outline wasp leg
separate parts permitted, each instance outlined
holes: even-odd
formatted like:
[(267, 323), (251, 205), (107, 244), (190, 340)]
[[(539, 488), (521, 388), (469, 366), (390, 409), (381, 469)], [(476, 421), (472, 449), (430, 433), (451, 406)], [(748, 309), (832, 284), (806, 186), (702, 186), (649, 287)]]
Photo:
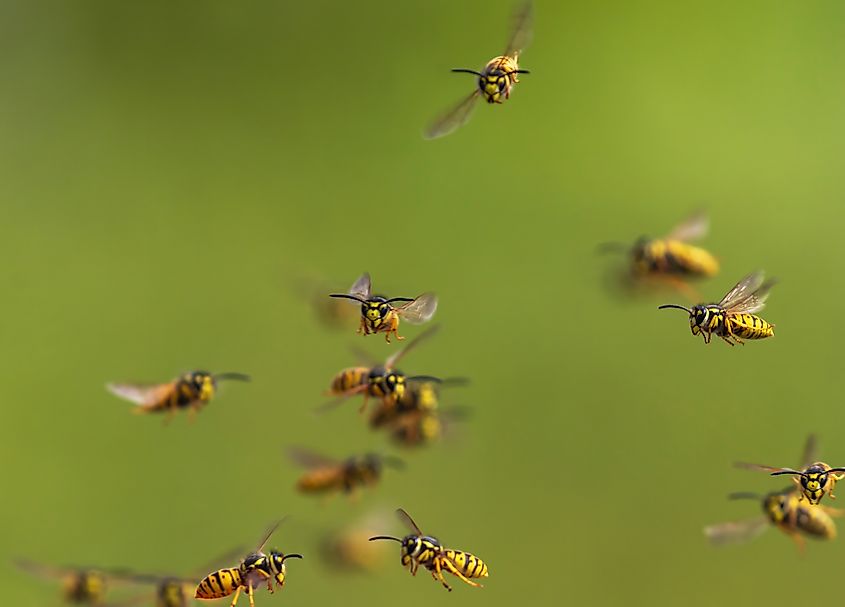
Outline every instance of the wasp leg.
[(243, 587), (242, 586), (238, 586), (237, 591), (236, 589), (235, 595), (231, 604), (231, 607), (235, 607), (237, 603), (240, 594)]
[(267, 589), (270, 594), (274, 594), (274, 590), (272, 582), (272, 578), (268, 578), (267, 581)]
[(411, 561), (409, 565), (409, 569), (412, 575), (412, 576), (416, 576), (419, 565), (420, 564), (416, 561)]
[(452, 590), (451, 586), (447, 583), (442, 573), (440, 562), (442, 560), (439, 558), (435, 558), (434, 562), (436, 573), (432, 572), (432, 576), (436, 579), (438, 579), (447, 590), (451, 592)]
[(800, 554), (803, 555), (805, 554), (805, 542), (803, 537), (801, 537), (797, 531), (790, 531), (788, 533), (795, 543)]
[(452, 573), (458, 577), (463, 581), (468, 584), (475, 587), (483, 587), (480, 583), (473, 582), (462, 574), (453, 563), (448, 560), (444, 560), (445, 565), (448, 570)]
[(364, 391), (363, 396), (363, 402), (360, 408), (359, 409), (359, 413), (364, 413), (367, 407), (368, 402), (369, 398), (369, 393)]
[(390, 319), (387, 331), (385, 336), (387, 343), (390, 343), (390, 334), (391, 332), (395, 335), (396, 339), (400, 341), (406, 339), (398, 334), (399, 318), (394, 312), (394, 316)]
[(255, 607), (254, 598), (254, 590), (251, 582), (249, 582), (248, 585), (248, 595), (249, 599), (250, 607)]

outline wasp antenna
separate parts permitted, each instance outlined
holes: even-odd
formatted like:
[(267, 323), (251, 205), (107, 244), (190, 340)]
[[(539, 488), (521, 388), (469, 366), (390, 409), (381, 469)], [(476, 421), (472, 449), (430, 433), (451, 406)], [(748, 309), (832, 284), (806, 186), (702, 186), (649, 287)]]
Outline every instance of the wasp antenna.
[(519, 69), (509, 72), (509, 74), (514, 74), (519, 73), (528, 74), (532, 73), (528, 70), (520, 69)]
[(401, 543), (402, 541), (401, 539), (391, 536), (372, 536), (374, 537), (370, 537), (368, 541), (381, 540), (390, 540), (395, 541)]
[(215, 374), (214, 377), (217, 380), (233, 380), (247, 382), (251, 382), (251, 376), (242, 373), (234, 372), (224, 372), (226, 373)]
[(460, 68), (456, 68), (451, 70), (452, 72), (457, 73), (467, 73), (475, 75), (481, 77), (484, 75), (479, 72), (474, 70)]
[(836, 467), (838, 468), (831, 468), (826, 472), (845, 472), (845, 468), (841, 467)]
[(282, 561), (283, 562), (290, 558), (304, 559), (303, 558), (303, 556), (297, 553), (292, 553), (294, 554), (288, 554), (283, 556)]
[(367, 303), (364, 299), (353, 295), (347, 294), (330, 294), (329, 296), (333, 298), (343, 298), (350, 299), (356, 301), (360, 303)]
[(770, 474), (771, 476), (786, 475), (797, 475), (804, 476), (805, 474), (804, 472), (795, 470), (782, 470), (778, 471), (772, 472)]
[(415, 298), (400, 297), (397, 297), (393, 298), (387, 299), (385, 303), (390, 303), (402, 301), (406, 302), (410, 302), (415, 301)]
[(659, 311), (661, 309), (666, 309), (671, 308), (680, 309), (685, 311), (689, 314), (692, 314), (692, 310), (683, 306), (672, 304), (665, 304), (667, 305), (662, 305), (658, 307)]
[(736, 492), (728, 494), (728, 499), (730, 500), (751, 499), (758, 500), (762, 498), (762, 496), (758, 494), (751, 492)]
[(407, 377), (407, 381), (412, 381), (429, 382), (441, 384), (444, 381), (441, 379), (433, 376), (423, 375), (418, 375), (414, 376)]

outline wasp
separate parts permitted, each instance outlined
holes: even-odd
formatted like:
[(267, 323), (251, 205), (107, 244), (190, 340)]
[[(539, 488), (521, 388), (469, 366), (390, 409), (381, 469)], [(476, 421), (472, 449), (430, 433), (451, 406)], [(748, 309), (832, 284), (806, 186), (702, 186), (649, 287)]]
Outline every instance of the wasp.
[(698, 212), (694, 214), (675, 227), (669, 234), (661, 238), (640, 237), (632, 246), (621, 243), (605, 243), (599, 247), (599, 252), (620, 251), (627, 253), (630, 259), (629, 274), (634, 280), (655, 279), (664, 281), (683, 291), (687, 291), (687, 286), (683, 279), (715, 276), (719, 269), (719, 263), (715, 257), (705, 249), (688, 244), (705, 236), (709, 228), (709, 222), (706, 214)]
[[(142, 584), (155, 584), (155, 597), (154, 601), (156, 607), (186, 607), (190, 602), (191, 597), (190, 593), (197, 584), (196, 580), (183, 579), (176, 577), (137, 574), (125, 577), (130, 581)], [(115, 607), (125, 606), (136, 603), (137, 598), (122, 603)]]
[(101, 571), (95, 569), (79, 568), (68, 568), (56, 567), (33, 562), (28, 560), (21, 559), (16, 561), (16, 565), (21, 569), (38, 577), (56, 578), (62, 580), (62, 593), (65, 601), (71, 603), (93, 605), (103, 605), (107, 584), (107, 576)]
[(833, 492), (836, 482), (845, 479), (845, 474), (836, 474), (840, 472), (845, 473), (845, 468), (834, 468), (823, 462), (815, 461), (816, 441), (814, 435), (810, 435), (807, 439), (801, 471), (790, 468), (779, 468), (742, 462), (734, 464), (738, 467), (769, 472), (772, 476), (787, 475), (792, 475), (795, 483), (801, 493), (799, 500), (807, 499), (811, 505), (818, 505), (826, 493), (833, 499), (835, 499)]
[(250, 377), (244, 374), (231, 372), (216, 374), (212, 374), (206, 371), (191, 371), (167, 383), (151, 385), (146, 385), (123, 383), (108, 383), (106, 388), (116, 396), (137, 404), (136, 413), (168, 412), (168, 420), (177, 409), (188, 408), (193, 415), (209, 402), (216, 393), (218, 381), (225, 380), (250, 381)]
[(658, 309), (676, 308), (686, 311), (689, 315), (690, 328), (693, 335), (702, 335), (705, 343), (710, 343), (713, 333), (730, 345), (743, 344), (745, 340), (763, 339), (774, 335), (774, 325), (754, 314), (764, 307), (766, 299), (775, 281), (764, 281), (764, 273), (759, 271), (746, 276), (726, 294), (718, 304), (699, 304), (689, 308), (673, 304), (661, 305)]
[(195, 599), (219, 599), (235, 593), (231, 606), (235, 606), (241, 593), (245, 588), (249, 599), (250, 606), (254, 607), (254, 589), (265, 582), (269, 592), (274, 593), (273, 583), (275, 579), (277, 589), (284, 586), (286, 574), (285, 560), (292, 558), (303, 559), (301, 554), (285, 554), (274, 549), (268, 554), (263, 553), (264, 547), (281, 522), (280, 520), (270, 528), (255, 550), (243, 559), (238, 567), (220, 569), (211, 573), (199, 582), (195, 590)]
[(404, 462), (400, 459), (392, 456), (369, 453), (359, 456), (353, 456), (341, 461), (326, 457), (301, 448), (290, 448), (288, 453), (295, 462), (310, 469), (297, 480), (297, 489), (303, 493), (326, 493), (338, 491), (349, 494), (359, 487), (374, 485), (379, 481), (384, 465), (400, 469), (404, 467)]
[(425, 139), (432, 139), (448, 135), (468, 121), (478, 99), (482, 96), (489, 104), (501, 104), (510, 97), (512, 88), (518, 81), (517, 74), (529, 74), (528, 70), (520, 69), (518, 63), (519, 56), (532, 37), (533, 21), (533, 2), (527, 1), (515, 13), (514, 24), (510, 39), (503, 54), (492, 59), (479, 71), (461, 68), (453, 69), (454, 73), (468, 73), (477, 77), (477, 88), (468, 96), (432, 123), (424, 133)]
[(435, 326), (423, 333), (386, 359), (383, 365), (374, 364), (366, 367), (351, 367), (343, 370), (333, 378), (328, 395), (337, 397), (337, 399), (323, 406), (321, 410), (332, 408), (350, 396), (361, 394), (365, 397), (360, 409), (363, 413), (370, 397), (379, 398), (390, 407), (398, 400), (404, 396), (407, 386), (415, 382), (426, 381), (438, 382), (438, 379), (430, 376), (407, 376), (395, 367), (399, 361), (423, 341), (433, 335), (439, 328)]
[(482, 585), (471, 580), (488, 576), (488, 569), (486, 564), (479, 558), (467, 552), (444, 548), (437, 539), (431, 536), (424, 535), (407, 512), (401, 508), (396, 511), (400, 518), (410, 529), (411, 533), (402, 539), (391, 536), (380, 535), (369, 538), (370, 541), (381, 540), (391, 540), (401, 543), (401, 563), (403, 567), (408, 567), (411, 574), (415, 576), (420, 565), (428, 569), (434, 579), (439, 580), (448, 591), (452, 590), (451, 586), (445, 581), (442, 571), (448, 571), (469, 585), (480, 588)]
[(379, 511), (368, 514), (365, 518), (349, 525), (331, 530), (322, 536), (319, 546), (321, 558), (326, 564), (339, 571), (352, 572), (373, 571), (383, 565), (383, 554), (376, 544), (367, 541), (384, 523), (384, 513)]
[[(431, 319), (436, 311), (438, 303), (438, 299), (434, 293), (428, 292), (422, 294), (415, 298), (400, 297), (388, 298), (373, 295), (371, 291), (371, 282), (370, 275), (365, 272), (350, 288), (348, 293), (342, 294), (329, 294), (333, 298), (343, 298), (355, 301), (361, 304), (361, 318), (358, 333), (365, 335), (384, 332), (387, 343), (390, 343), (390, 336), (392, 332), (399, 341), (405, 339), (397, 333), (401, 317), (411, 324), (422, 324)], [(403, 306), (393, 306), (396, 302), (405, 302)]]
[(837, 531), (833, 517), (840, 517), (844, 511), (822, 506), (816, 507), (809, 507), (802, 501), (801, 494), (792, 487), (779, 492), (774, 492), (761, 496), (757, 494), (742, 492), (729, 495), (729, 499), (752, 499), (760, 501), (764, 515), (753, 519), (718, 524), (706, 527), (703, 531), (713, 545), (748, 541), (758, 536), (770, 525), (775, 526), (795, 541), (800, 551), (804, 550), (804, 537), (830, 540), (836, 537)]

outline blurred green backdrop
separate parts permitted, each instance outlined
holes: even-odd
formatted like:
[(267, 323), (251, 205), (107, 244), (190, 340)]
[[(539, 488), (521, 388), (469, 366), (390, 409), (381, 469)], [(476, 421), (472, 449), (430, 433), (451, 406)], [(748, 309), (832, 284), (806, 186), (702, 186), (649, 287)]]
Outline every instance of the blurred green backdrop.
[[(406, 507), (426, 530), (489, 561), (491, 575), (482, 591), (459, 584), (449, 599), (467, 605), (507, 605), (520, 600), (636, 605), (794, 603), (809, 596), (797, 579), (823, 580), (838, 573), (845, 546), (813, 542), (804, 558), (774, 529), (752, 544), (713, 550), (700, 533), (704, 524), (758, 515), (757, 504), (725, 501), (727, 491), (775, 489), (774, 480), (730, 467), (735, 458), (794, 466), (807, 431), (820, 432), (823, 460), (843, 465), (840, 317), (845, 139), (845, 4), (830, 2), (537, 2), (535, 40), (522, 57), (527, 74), (504, 107), (478, 107), (471, 123), (445, 140), (422, 141), (422, 126), (473, 88), (472, 78), (448, 73), (451, 67), (480, 67), (505, 45), (512, 6), (508, 0), (398, 2), (145, 2), (4, 0), (0, 6), (0, 192), (4, 294), (0, 447), (4, 477), (0, 578), (11, 605), (57, 605), (57, 585), (30, 579), (8, 564), (18, 555), (58, 564), (101, 564), (186, 574), (233, 545), (254, 543), (270, 519), (292, 515), (273, 543), (307, 557), (289, 566), (289, 583), (280, 596), (258, 595), (259, 606), (309, 604), (427, 605), (447, 595), (425, 575), (413, 580), (398, 566), (398, 547), (384, 544), (387, 566), (369, 577), (335, 577), (316, 559), (316, 530), (383, 508)], [(352, 404), (320, 418), (311, 414), (334, 372), (354, 362), (348, 346), (361, 344), (381, 359), (396, 347), (317, 325), (296, 277), (322, 277), (334, 289), (345, 289), (364, 269), (372, 272), (377, 289), (400, 295), (437, 290), (443, 331), (404, 364), (408, 372), (470, 376), (474, 384), (443, 396), (475, 410), (452, 442), (406, 456), (410, 466), (352, 504), (340, 498), (323, 505), (293, 493), (296, 470), (281, 455), (284, 444), (305, 444), (333, 456), (388, 447), (383, 436), (370, 434)], [(623, 303), (602, 288), (610, 260), (593, 254), (597, 242), (663, 234), (694, 208), (710, 210), (713, 230), (705, 244), (724, 262), (720, 277), (699, 286), (707, 299), (717, 299), (745, 273), (760, 266), (781, 279), (764, 316), (777, 325), (777, 338), (736, 348), (692, 338), (683, 314), (656, 312), (660, 299)], [(106, 380), (163, 380), (194, 367), (250, 372), (253, 384), (229, 384), (193, 424), (130, 415), (131, 407), (103, 391)]]

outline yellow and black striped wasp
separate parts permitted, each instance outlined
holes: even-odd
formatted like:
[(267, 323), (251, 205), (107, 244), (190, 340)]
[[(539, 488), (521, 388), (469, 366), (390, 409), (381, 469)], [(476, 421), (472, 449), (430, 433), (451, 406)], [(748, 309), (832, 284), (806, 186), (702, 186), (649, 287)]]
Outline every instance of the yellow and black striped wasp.
[(661, 305), (658, 309), (674, 308), (683, 310), (689, 314), (689, 321), (692, 334), (702, 336), (705, 343), (710, 343), (713, 333), (730, 345), (743, 344), (745, 340), (763, 339), (774, 335), (774, 325), (755, 315), (764, 307), (766, 299), (775, 281), (764, 281), (764, 272), (758, 271), (747, 276), (731, 289), (718, 304), (699, 304), (689, 308), (673, 304)]
[[(361, 304), (361, 318), (358, 333), (365, 335), (384, 332), (387, 343), (390, 343), (390, 333), (394, 334), (399, 341), (405, 339), (398, 332), (400, 318), (412, 324), (421, 324), (430, 320), (436, 312), (438, 301), (437, 296), (431, 292), (424, 293), (415, 298), (399, 297), (388, 298), (373, 295), (371, 289), (371, 282), (370, 275), (365, 272), (350, 288), (347, 294), (330, 294), (330, 297), (348, 299)], [(392, 304), (405, 301), (404, 305), (398, 306)]]
[(323, 406), (319, 410), (331, 409), (353, 395), (363, 395), (364, 401), (360, 409), (362, 413), (366, 408), (369, 398), (379, 398), (390, 407), (399, 399), (403, 397), (408, 385), (422, 381), (437, 382), (441, 380), (430, 376), (407, 376), (395, 367), (401, 359), (421, 343), (436, 333), (439, 327), (435, 326), (422, 333), (400, 350), (387, 358), (383, 365), (374, 364), (370, 366), (352, 367), (344, 369), (333, 378), (328, 394), (337, 398)]
[(296, 486), (300, 492), (310, 494), (341, 492), (349, 494), (359, 488), (374, 485), (380, 480), (384, 466), (400, 469), (404, 468), (404, 462), (396, 457), (371, 453), (339, 460), (332, 459), (303, 448), (296, 447), (288, 449), (288, 454), (294, 462), (309, 469), (298, 480)]
[(802, 469), (782, 468), (739, 462), (735, 463), (737, 467), (768, 472), (773, 476), (786, 475), (792, 475), (795, 483), (801, 493), (799, 499), (807, 499), (811, 505), (818, 505), (826, 493), (834, 500), (833, 490), (837, 481), (845, 479), (845, 474), (836, 474), (845, 472), (845, 467), (834, 468), (823, 462), (815, 461), (816, 440), (814, 435), (810, 435), (807, 440), (802, 461)]
[(451, 587), (442, 576), (444, 570), (454, 575), (471, 586), (478, 587), (483, 585), (471, 580), (489, 576), (487, 566), (482, 560), (470, 553), (446, 548), (434, 537), (423, 534), (408, 513), (400, 508), (396, 512), (412, 533), (401, 539), (393, 536), (380, 535), (369, 538), (370, 541), (381, 540), (392, 540), (401, 544), (401, 563), (403, 567), (408, 567), (411, 574), (415, 576), (420, 565), (428, 569), (435, 580), (439, 580), (446, 589), (452, 591)]
[(624, 277), (631, 287), (639, 287), (654, 282), (663, 283), (689, 295), (694, 292), (684, 280), (692, 278), (710, 277), (718, 273), (719, 263), (715, 257), (705, 249), (688, 244), (705, 236), (709, 228), (709, 221), (705, 213), (699, 212), (689, 217), (677, 226), (667, 235), (661, 238), (640, 237), (633, 245), (615, 242), (599, 245), (599, 252), (623, 252), (629, 255), (629, 265)]
[(246, 374), (231, 372), (215, 374), (199, 370), (186, 373), (168, 383), (148, 385), (125, 383), (110, 383), (105, 386), (114, 395), (139, 405), (133, 410), (137, 413), (147, 413), (166, 412), (168, 421), (178, 409), (188, 408), (192, 416), (211, 400), (217, 391), (217, 382), (225, 380), (250, 381), (250, 377)]
[(517, 74), (530, 72), (520, 69), (518, 63), (519, 56), (524, 48), (529, 44), (533, 33), (533, 3), (529, 0), (521, 5), (515, 13), (513, 31), (504, 53), (492, 59), (479, 71), (461, 68), (451, 70), (457, 73), (468, 73), (477, 77), (477, 88), (468, 96), (432, 123), (423, 134), (426, 139), (432, 139), (448, 135), (468, 121), (478, 99), (482, 96), (489, 104), (501, 104), (510, 97), (512, 88), (518, 81)]
[(246, 590), (249, 600), (250, 606), (254, 607), (254, 589), (265, 583), (271, 595), (274, 591), (273, 584), (275, 580), (277, 589), (285, 585), (286, 571), (285, 560), (292, 558), (303, 559), (301, 554), (286, 554), (274, 549), (267, 554), (263, 552), (264, 547), (281, 522), (281, 520), (272, 526), (261, 541), (255, 551), (249, 554), (243, 559), (238, 567), (220, 569), (211, 573), (199, 582), (195, 590), (195, 599), (219, 599), (235, 593), (231, 606), (235, 606), (242, 591)]
[(62, 594), (65, 601), (69, 603), (97, 606), (104, 605), (104, 600), (107, 587), (107, 581), (108, 575), (99, 569), (87, 568), (57, 567), (39, 563), (24, 559), (19, 559), (14, 562), (21, 570), (40, 578), (51, 578), (61, 580), (62, 584)]
[(754, 493), (740, 492), (729, 495), (729, 499), (751, 499), (760, 501), (764, 515), (756, 518), (717, 524), (705, 527), (704, 532), (712, 544), (720, 545), (750, 541), (767, 529), (772, 524), (794, 540), (799, 550), (803, 552), (806, 537), (814, 539), (830, 540), (836, 538), (837, 530), (833, 517), (842, 516), (843, 511), (822, 506), (811, 507), (802, 501), (800, 492), (791, 487), (785, 490), (771, 493), (762, 496)]

